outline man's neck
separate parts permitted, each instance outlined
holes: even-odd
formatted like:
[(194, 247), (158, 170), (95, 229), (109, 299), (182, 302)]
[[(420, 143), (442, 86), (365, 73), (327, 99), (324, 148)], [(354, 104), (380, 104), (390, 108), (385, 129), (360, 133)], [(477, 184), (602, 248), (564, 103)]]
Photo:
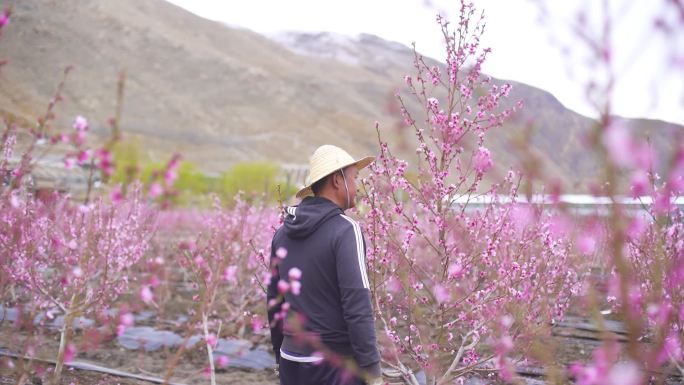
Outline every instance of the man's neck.
[(327, 191), (322, 191), (317, 195), (315, 196), (322, 198), (324, 198), (332, 202), (342, 209), (343, 213), (346, 210), (345, 205), (346, 207), (346, 202), (342, 202), (338, 199), (331, 193)]

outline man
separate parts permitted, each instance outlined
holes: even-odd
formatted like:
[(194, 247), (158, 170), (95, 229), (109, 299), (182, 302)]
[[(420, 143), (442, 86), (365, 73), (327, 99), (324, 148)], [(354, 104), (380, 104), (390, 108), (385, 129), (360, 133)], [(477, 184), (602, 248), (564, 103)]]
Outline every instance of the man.
[(354, 160), (348, 153), (336, 146), (322, 145), (310, 157), (309, 184), (297, 193), (297, 198), (304, 198), (298, 206), (288, 207), (284, 223), (274, 236), (271, 247), (271, 264), (272, 278), (268, 288), (269, 318), (273, 348), (279, 365), (281, 385), (333, 385), (382, 384), (372, 309), (370, 289), (365, 263), (365, 242), (359, 224), (345, 215), (344, 211), (355, 206), (357, 172), (373, 161), (373, 157)]

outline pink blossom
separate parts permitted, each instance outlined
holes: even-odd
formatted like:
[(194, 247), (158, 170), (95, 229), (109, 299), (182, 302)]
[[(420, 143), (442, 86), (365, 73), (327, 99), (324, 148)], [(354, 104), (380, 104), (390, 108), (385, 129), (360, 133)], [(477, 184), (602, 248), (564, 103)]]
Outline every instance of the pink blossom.
[(608, 127), (607, 127), (603, 134), (602, 142), (608, 151), (611, 159), (617, 166), (628, 167), (632, 166), (634, 163), (634, 155), (633, 151), (634, 147), (633, 141), (630, 133), (625, 127), (621, 125), (614, 124)]
[(609, 298), (611, 297), (616, 298), (620, 296), (620, 292), (621, 276), (618, 274), (614, 274), (609, 278), (607, 287), (608, 289), (608, 293), (607, 293)]
[(632, 173), (630, 184), (632, 193), (633, 196), (637, 197), (642, 196), (649, 193), (649, 182), (648, 175), (645, 171), (638, 169)]
[(666, 213), (671, 209), (670, 192), (666, 190), (661, 190), (655, 194), (655, 200), (653, 208), (656, 213)]
[(483, 147), (479, 147), (475, 155), (474, 160), (474, 167), (479, 173), (483, 173), (487, 171), (493, 167), (493, 163), (490, 152), (487, 148)]
[(438, 303), (444, 303), (450, 300), (450, 294), (448, 289), (444, 285), (438, 284), (433, 287), (433, 293)]
[(6, 26), (10, 23), (10, 11), (7, 7), (0, 16), (0, 28), (2, 28)]
[(148, 191), (148, 195), (151, 199), (155, 199), (162, 195), (163, 191), (163, 189), (161, 185), (157, 182), (153, 182), (150, 186)]
[(318, 366), (316, 365), (320, 365), (324, 362), (325, 356), (321, 351), (315, 351), (312, 353), (312, 357), (316, 357), (320, 359), (318, 360), (313, 362), (313, 365)]
[(153, 301), (153, 294), (149, 286), (144, 284), (141, 288), (139, 295), (141, 300), (145, 303), (149, 303)]
[(430, 74), (432, 82), (432, 85), (435, 86), (438, 84), (439, 84), (440, 76), (440, 72), (439, 67), (435, 66), (434, 65), (431, 69)]
[(64, 160), (64, 165), (65, 169), (69, 170), (73, 169), (74, 165), (76, 164), (76, 160), (72, 157), (65, 157)]
[(654, 326), (658, 327), (666, 322), (671, 312), (672, 308), (669, 303), (652, 303), (647, 306), (646, 310), (649, 320)]
[(76, 131), (72, 136), (71, 140), (76, 147), (79, 147), (83, 145), (85, 141), (86, 136), (86, 132), (84, 131)]
[(590, 232), (586, 232), (580, 235), (579, 235), (576, 241), (578, 250), (583, 254), (588, 255), (595, 253), (597, 242), (593, 234), (589, 233)]
[(647, 220), (643, 215), (636, 215), (630, 222), (627, 230), (627, 234), (630, 238), (635, 239), (640, 238), (646, 229), (648, 225)]
[(26, 349), (26, 355), (29, 357), (34, 357), (36, 352), (35, 349), (35, 345), (31, 344), (29, 344)]
[(209, 334), (206, 338), (206, 343), (213, 348), (215, 348), (217, 344), (218, 341), (216, 336), (213, 334)]
[(168, 163), (164, 172), (164, 180), (166, 187), (171, 187), (177, 178), (178, 176), (177, 170), (180, 164), (181, 155), (175, 154)]
[(181, 158), (181, 155), (179, 154), (174, 154), (173, 156), (168, 163), (167, 168), (168, 169), (175, 170), (179, 167)]
[(22, 201), (18, 194), (14, 192), (13, 191), (10, 197), (10, 206), (16, 209), (20, 207), (22, 203)]
[(513, 341), (510, 335), (506, 334), (499, 339), (497, 346), (501, 354), (505, 354), (513, 349), (514, 345)]
[(512, 218), (515, 224), (518, 231), (523, 231), (528, 225), (533, 224), (535, 217), (533, 208), (529, 205), (525, 204), (516, 204), (512, 210)]
[(570, 366), (570, 372), (575, 378), (577, 385), (596, 385), (598, 378), (596, 368), (592, 367), (584, 367), (581, 363), (576, 363)]
[(285, 248), (281, 247), (279, 247), (276, 251), (276, 256), (281, 259), (282, 259), (286, 258), (287, 254), (287, 250)]
[(301, 282), (295, 280), (295, 281), (290, 282), (290, 289), (293, 295), (299, 295), (301, 291)]
[(290, 287), (290, 284), (287, 282), (283, 280), (279, 280), (277, 286), (279, 293), (283, 294), (289, 291)]
[(233, 283), (237, 282), (236, 275), (237, 270), (237, 266), (233, 265), (227, 267), (224, 271), (223, 278), (224, 281), (228, 282)]
[(639, 169), (645, 171), (655, 169), (658, 167), (658, 159), (655, 154), (653, 149), (649, 143), (644, 141), (642, 142), (638, 142), (634, 141), (633, 144), (633, 151), (634, 165)]
[(77, 156), (77, 163), (80, 165), (82, 165), (86, 163), (89, 159), (91, 155), (91, 151), (89, 150), (82, 150), (81, 152), (80, 150)]
[(500, 377), (507, 382), (513, 382), (514, 376), (513, 377), (514, 370), (511, 363), (510, 359), (507, 358), (506, 355), (513, 347), (513, 342), (510, 336), (504, 335), (499, 341), (496, 348), (495, 365), (498, 370)]
[(401, 109), (401, 113), (404, 119), (404, 123), (408, 126), (410, 126), (414, 124), (415, 122), (411, 117), (408, 111), (403, 107)]
[(77, 351), (76, 346), (72, 343), (68, 343), (64, 351), (64, 361), (65, 363), (69, 363), (73, 361), (76, 356)]
[(254, 315), (251, 320), (251, 328), (253, 332), (256, 332), (260, 330), (264, 327), (264, 322), (261, 317), (257, 316), (259, 315)]
[(157, 275), (154, 274), (150, 276), (148, 280), (148, 284), (153, 288), (158, 287), (161, 283), (161, 282)]
[(121, 336), (125, 331), (128, 327), (133, 326), (134, 322), (134, 316), (129, 312), (125, 312), (127, 313), (122, 313), (119, 318), (119, 321), (116, 327), (116, 335)]
[(112, 157), (110, 152), (107, 149), (101, 148), (95, 151), (95, 157), (98, 159), (97, 166), (106, 176), (111, 176), (115, 169)]
[(675, 362), (680, 362), (684, 356), (682, 349), (682, 345), (679, 334), (672, 330), (665, 340), (661, 351), (658, 357), (659, 364), (663, 364), (663, 363), (671, 360)]
[(118, 204), (122, 202), (124, 198), (121, 185), (117, 185), (112, 188), (112, 189), (109, 196), (112, 203), (114, 204)]
[(178, 176), (176, 171), (174, 170), (166, 170), (164, 174), (164, 181), (166, 186), (168, 187), (172, 186), (174, 182), (177, 178)]
[(637, 365), (632, 361), (628, 361), (626, 362), (620, 362), (613, 366), (607, 376), (606, 385), (638, 385), (642, 383), (642, 375)]
[(679, 164), (671, 170), (669, 174), (667, 183), (670, 189), (676, 194), (680, 194), (684, 189), (684, 164)]
[(401, 282), (396, 277), (392, 276), (387, 280), (386, 284), (387, 290), (391, 292), (395, 292), (395, 293), (401, 290), (402, 288)]
[(514, 322), (514, 318), (509, 315), (505, 315), (501, 317), (500, 322), (499, 322), (502, 329), (507, 330), (512, 326)]
[(288, 272), (288, 276), (290, 280), (300, 280), (302, 275), (302, 271), (298, 268), (296, 267), (292, 267)]
[(229, 358), (225, 355), (219, 355), (217, 359), (217, 363), (219, 367), (224, 368), (229, 364)]
[(448, 269), (448, 273), (450, 278), (459, 278), (461, 275), (463, 268), (459, 263), (451, 263)]
[(112, 160), (112, 157), (111, 152), (104, 148), (96, 149), (95, 156), (102, 161), (106, 161), (108, 162)]
[(571, 226), (571, 221), (564, 215), (560, 214), (552, 217), (550, 221), (550, 229), (554, 237), (561, 238), (565, 237), (569, 230)]
[(272, 277), (272, 276), (271, 272), (267, 271), (263, 272), (262, 271), (261, 278), (261, 282), (270, 282)]
[(438, 113), (439, 105), (439, 101), (435, 98), (428, 98), (427, 102), (427, 106), (434, 114)]
[(113, 175), (115, 170), (115, 166), (112, 162), (108, 161), (102, 161), (97, 164), (98, 167), (102, 172), (105, 176), (109, 177)]
[(125, 313), (123, 313), (120, 317), (119, 325), (129, 326), (132, 326), (134, 323), (134, 315), (129, 312)]
[(84, 131), (88, 130), (89, 127), (87, 119), (80, 115), (78, 115), (75, 119), (73, 124), (73, 128), (77, 131)]

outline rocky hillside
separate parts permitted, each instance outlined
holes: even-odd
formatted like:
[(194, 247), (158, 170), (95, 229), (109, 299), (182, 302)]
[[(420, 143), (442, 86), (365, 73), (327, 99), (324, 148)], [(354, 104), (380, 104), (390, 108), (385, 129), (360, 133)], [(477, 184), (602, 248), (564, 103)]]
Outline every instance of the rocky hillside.
[[(207, 171), (221, 171), (238, 161), (263, 160), (291, 163), (306, 163), (308, 154), (321, 143), (335, 143), (358, 155), (377, 152), (374, 123), (378, 120), (391, 138), (397, 118), (388, 107), (395, 92), (403, 90), (403, 75), (411, 72), (413, 57), (411, 48), (370, 35), (351, 38), (327, 34), (287, 34), (268, 37), (201, 18), (162, 0), (24, 0), (15, 2), (13, 19), (0, 40), (0, 58), (10, 62), (0, 69), (0, 112), (33, 123), (44, 111), (67, 65), (75, 66), (67, 80), (63, 100), (56, 110), (58, 126), (68, 128), (73, 117), (80, 114), (89, 118), (97, 135), (106, 135), (106, 119), (114, 114), (118, 73), (125, 69), (127, 76), (122, 127), (127, 136), (140, 140), (153, 159), (166, 159), (171, 152), (178, 151)], [(509, 126), (491, 135), (495, 159), (502, 167), (517, 161), (513, 143), (530, 121), (535, 133), (522, 145), (544, 161), (546, 173), (556, 175), (572, 190), (584, 191), (584, 180), (594, 175), (594, 160), (583, 151), (582, 137), (594, 122), (563, 107), (550, 93), (511, 81), (514, 86), (510, 101), (524, 100), (525, 108)], [(668, 138), (683, 127), (660, 122), (631, 120), (626, 123), (651, 134), (655, 145), (668, 149)]]

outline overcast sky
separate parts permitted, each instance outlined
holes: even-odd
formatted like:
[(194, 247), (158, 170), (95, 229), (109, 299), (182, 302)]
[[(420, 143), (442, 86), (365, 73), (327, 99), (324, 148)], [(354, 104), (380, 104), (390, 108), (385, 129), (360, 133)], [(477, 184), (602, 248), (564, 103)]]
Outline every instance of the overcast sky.
[[(597, 116), (596, 111), (587, 100), (584, 85), (599, 73), (592, 65), (593, 57), (571, 29), (579, 9), (586, 9), (588, 27), (582, 29), (598, 37), (602, 12), (601, 1), (581, 0), (475, 0), (476, 7), (485, 11), (487, 25), (482, 45), (493, 48), (483, 71), (495, 77), (523, 82), (550, 91), (567, 107), (588, 116)], [(169, 0), (203, 17), (267, 34), (283, 31), (329, 31), (354, 36), (360, 33), (369, 33), (408, 45), (415, 41), (419, 51), (440, 60), (444, 59), (439, 28), (434, 21), (437, 11), (455, 21), (460, 3), (454, 0), (242, 0)], [(612, 36), (615, 70), (619, 76), (613, 97), (615, 113), (623, 116), (656, 118), (684, 124), (684, 24), (680, 24), (679, 30), (668, 38), (653, 29), (654, 19), (659, 16), (669, 20), (676, 20), (677, 13), (664, 7), (666, 0), (608, 0), (613, 21)], [(672, 65), (673, 60), (679, 60), (678, 68)], [(540, 12), (544, 3), (547, 13)]]

